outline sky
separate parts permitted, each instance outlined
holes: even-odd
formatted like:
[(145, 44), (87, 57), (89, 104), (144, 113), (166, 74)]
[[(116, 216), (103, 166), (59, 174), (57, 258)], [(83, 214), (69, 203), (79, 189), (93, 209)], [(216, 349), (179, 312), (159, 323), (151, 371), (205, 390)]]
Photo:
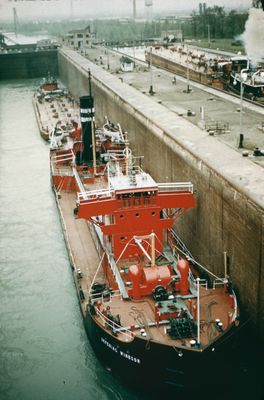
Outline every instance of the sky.
[[(44, 0), (0, 0), (0, 20), (13, 19), (13, 8), (15, 8), (19, 21), (27, 18), (36, 20), (58, 18), (66, 18), (71, 16), (74, 18), (79, 18), (84, 16), (90, 18), (101, 16), (132, 17), (132, 9), (133, 1), (131, 0)], [(145, 0), (136, 0), (137, 8), (137, 14), (142, 16), (144, 12), (146, 15), (163, 13), (168, 14), (191, 10), (198, 10), (198, 5), (203, 0), (152, 0), (153, 4), (152, 8), (146, 9), (145, 4)], [(250, 8), (252, 0), (206, 0), (207, 6), (217, 5), (232, 8)]]

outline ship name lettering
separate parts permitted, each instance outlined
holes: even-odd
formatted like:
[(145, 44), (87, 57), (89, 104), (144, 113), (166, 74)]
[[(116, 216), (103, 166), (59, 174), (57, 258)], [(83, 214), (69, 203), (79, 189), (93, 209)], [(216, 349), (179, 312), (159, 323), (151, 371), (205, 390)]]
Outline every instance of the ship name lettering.
[(130, 360), (138, 364), (140, 364), (140, 359), (136, 358), (137, 357), (131, 356), (131, 355), (120, 350), (120, 354), (121, 356)]
[(116, 353), (118, 353), (118, 351), (116, 347), (111, 344), (105, 339), (102, 337), (101, 336), (101, 341), (108, 347), (113, 351)]
[[(125, 352), (120, 350), (119, 353), (121, 356), (125, 358), (138, 364), (140, 364), (140, 359), (133, 356)], [(109, 348), (116, 353), (118, 353), (118, 349), (106, 340), (105, 338), (101, 337), (101, 341)]]

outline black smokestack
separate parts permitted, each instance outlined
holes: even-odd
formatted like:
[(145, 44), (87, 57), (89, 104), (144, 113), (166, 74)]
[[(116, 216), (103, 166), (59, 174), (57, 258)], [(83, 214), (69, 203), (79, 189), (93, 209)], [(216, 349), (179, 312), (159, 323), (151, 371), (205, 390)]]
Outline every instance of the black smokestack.
[(80, 97), (80, 112), (82, 132), (82, 140), (83, 146), (82, 159), (82, 163), (87, 163), (91, 162), (93, 158), (92, 141), (92, 127), (94, 115), (94, 101), (93, 97), (89, 95), (90, 96), (84, 96)]

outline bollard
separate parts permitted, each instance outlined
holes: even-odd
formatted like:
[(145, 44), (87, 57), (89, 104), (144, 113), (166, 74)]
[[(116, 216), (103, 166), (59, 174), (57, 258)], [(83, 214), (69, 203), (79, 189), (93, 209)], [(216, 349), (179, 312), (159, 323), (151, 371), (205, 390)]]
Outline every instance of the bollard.
[(239, 148), (243, 148), (243, 144), (244, 136), (243, 134), (240, 134), (239, 139)]

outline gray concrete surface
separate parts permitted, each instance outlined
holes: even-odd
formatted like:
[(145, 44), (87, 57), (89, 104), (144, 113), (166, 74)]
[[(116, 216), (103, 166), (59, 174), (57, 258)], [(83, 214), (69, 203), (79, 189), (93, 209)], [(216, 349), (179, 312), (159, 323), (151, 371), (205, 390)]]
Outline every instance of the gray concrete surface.
[[(152, 66), (152, 74), (146, 64), (137, 60), (135, 71), (124, 73), (120, 70), (120, 59), (122, 52), (107, 51), (105, 48), (98, 48), (90, 49), (86, 57), (92, 61), (97, 60), (98, 65), (119, 77), (123, 82), (133, 86), (150, 97), (149, 89), (152, 82), (155, 93), (152, 97), (154, 101), (161, 103), (169, 109), (201, 128), (205, 128), (217, 121), (220, 125), (224, 124), (230, 129), (225, 133), (218, 132), (214, 134), (215, 139), (222, 141), (234, 149), (242, 154), (245, 150), (249, 152), (249, 158), (260, 165), (264, 166), (264, 156), (257, 157), (253, 155), (253, 151), (257, 147), (264, 150), (264, 108), (250, 103), (243, 99), (242, 105), (243, 109), (242, 116), (242, 131), (240, 128), (240, 98), (225, 93), (189, 80), (189, 85), (191, 89), (191, 93), (186, 93), (187, 85), (187, 79), (164, 70)], [(239, 136), (241, 132), (244, 136), (243, 148), (239, 149)], [(187, 116), (188, 109), (189, 110), (196, 115)], [(176, 77), (176, 84), (172, 84), (174, 76)], [(202, 119), (201, 107), (204, 111), (204, 118)], [(137, 56), (137, 48), (134, 55)]]

